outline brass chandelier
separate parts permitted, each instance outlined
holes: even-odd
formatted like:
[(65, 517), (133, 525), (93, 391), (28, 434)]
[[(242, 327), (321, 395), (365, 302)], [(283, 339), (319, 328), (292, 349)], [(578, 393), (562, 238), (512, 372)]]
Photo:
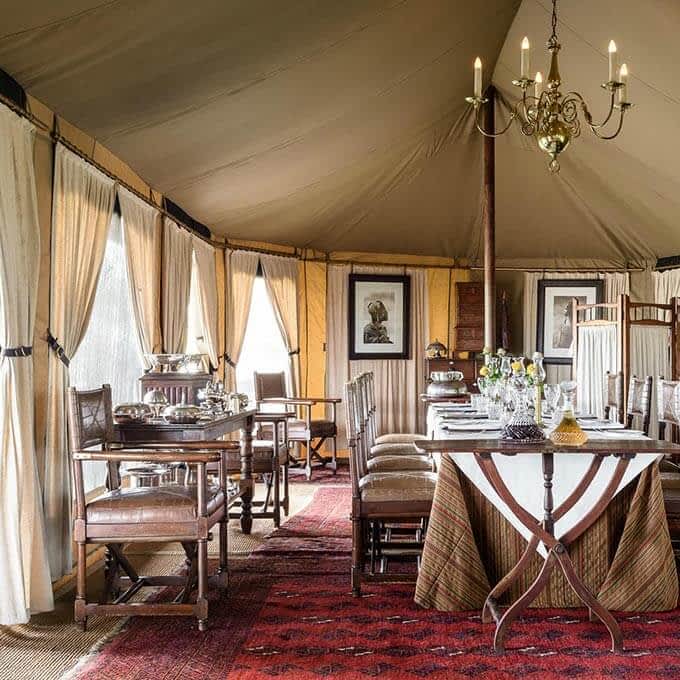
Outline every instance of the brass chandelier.
[[(474, 64), (474, 96), (465, 98), (475, 109), (476, 126), (480, 133), (488, 137), (497, 137), (507, 132), (515, 119), (519, 121), (521, 132), (526, 136), (536, 138), (539, 148), (550, 155), (549, 170), (554, 173), (560, 172), (559, 154), (566, 149), (572, 138), (579, 137), (581, 130), (580, 111), (586, 124), (599, 139), (612, 140), (621, 132), (625, 113), (632, 105), (627, 98), (628, 70), (625, 62), (617, 69), (617, 49), (613, 39), (609, 44), (609, 80), (601, 85), (610, 95), (609, 111), (601, 123), (594, 123), (586, 102), (580, 92), (570, 91), (565, 94), (560, 93), (561, 80), (558, 64), (558, 53), (561, 47), (557, 37), (557, 0), (552, 1), (552, 32), (547, 43), (547, 50), (551, 53), (550, 70), (544, 88), (543, 77), (539, 70), (533, 79), (529, 78), (530, 46), (527, 36), (523, 40), (521, 46), (521, 66), (519, 79), (513, 80), (513, 85), (522, 89), (522, 98), (512, 107), (508, 124), (499, 131), (485, 131), (480, 121), (481, 108), (489, 101), (482, 96), (482, 62), (478, 56)], [(608, 125), (615, 115), (618, 110), (618, 125)], [(526, 93), (533, 84), (534, 96)], [(604, 129), (609, 126), (609, 133)]]

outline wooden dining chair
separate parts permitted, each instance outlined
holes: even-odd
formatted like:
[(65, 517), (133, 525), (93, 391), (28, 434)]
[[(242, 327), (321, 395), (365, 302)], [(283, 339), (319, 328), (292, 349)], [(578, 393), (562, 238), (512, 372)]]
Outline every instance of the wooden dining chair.
[(647, 436), (649, 435), (651, 415), (651, 403), (653, 379), (651, 375), (644, 378), (638, 378), (634, 375), (630, 378), (628, 393), (628, 401), (626, 411), (626, 421), (625, 425), (627, 429), (631, 429), (635, 418), (637, 417), (641, 419), (643, 433)]
[[(361, 596), (361, 582), (368, 581), (391, 582), (411, 582), (415, 580), (416, 573), (387, 573), (385, 566), (377, 573), (375, 565), (385, 549), (407, 551), (422, 549), (423, 533), (422, 528), (430, 514), (436, 481), (436, 473), (423, 471), (404, 471), (370, 472), (367, 465), (368, 459), (364, 434), (361, 430), (361, 406), (357, 403), (358, 387), (356, 383), (347, 383), (345, 390), (347, 432), (350, 451), (350, 472), (352, 492), (352, 551), (351, 584), (353, 596)], [(390, 543), (390, 532), (383, 533), (386, 523), (395, 524), (403, 530), (405, 525), (412, 526), (416, 541)], [(371, 567), (366, 571), (367, 561)]]
[(623, 371), (613, 372), (608, 371), (605, 373), (604, 412), (604, 419), (609, 420), (613, 409), (616, 416), (616, 421), (624, 423), (624, 386)]
[(670, 431), (672, 441), (677, 443), (680, 424), (675, 414), (674, 401), (675, 389), (680, 382), (676, 380), (667, 380), (662, 376), (657, 377), (657, 402), (658, 424), (658, 438), (663, 441), (666, 437), (666, 434)]
[[(227, 571), (227, 509), (232, 500), (227, 494), (226, 458), (228, 452), (239, 449), (239, 442), (202, 442), (200, 450), (192, 443), (166, 443), (147, 450), (115, 448), (110, 385), (82, 392), (70, 387), (68, 395), (69, 428), (75, 497), (74, 539), (77, 549), (75, 620), (85, 631), (88, 616), (173, 615), (196, 616), (199, 630), (206, 630), (208, 619), (208, 544), (211, 529), (219, 523), (219, 554), (218, 583)], [(125, 543), (181, 542), (187, 558), (186, 575), (141, 576), (124, 554)], [(196, 469), (196, 484), (177, 484), (137, 488), (123, 485), (119, 465), (129, 462), (147, 462), (159, 465), (180, 462)], [(87, 545), (106, 545), (105, 586), (98, 603), (87, 600), (86, 574)], [(107, 465), (107, 491), (93, 499), (87, 500), (84, 486), (83, 465), (85, 461), (104, 461)], [(183, 589), (171, 603), (129, 602), (143, 587), (179, 585)], [(210, 464), (218, 464), (218, 484), (209, 484), (206, 467)], [(190, 602), (193, 589), (197, 589), (196, 602)]]
[[(337, 434), (336, 409), (341, 400), (337, 398), (289, 398), (287, 394), (285, 373), (264, 373), (254, 372), (254, 379), (256, 404), (259, 412), (264, 413), (262, 406), (280, 405), (287, 409), (295, 409), (303, 417), (290, 417), (287, 423), (287, 435), (289, 443), (297, 443), (305, 448), (305, 472), (308, 480), (312, 479), (312, 462), (315, 461), (324, 467), (329, 463), (334, 472), (337, 470)], [(330, 408), (331, 415), (329, 419), (312, 419), (312, 408), (318, 404), (323, 404)], [(320, 447), (328, 440), (331, 444), (331, 457), (323, 456), (320, 452)]]

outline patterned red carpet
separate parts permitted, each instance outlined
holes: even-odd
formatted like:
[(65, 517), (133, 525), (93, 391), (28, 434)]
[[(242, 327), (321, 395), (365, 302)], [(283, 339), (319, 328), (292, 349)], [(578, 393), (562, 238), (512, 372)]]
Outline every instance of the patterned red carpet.
[(190, 619), (133, 618), (123, 632), (81, 668), (77, 677), (83, 680), (220, 679), (248, 680), (341, 678), (349, 680), (434, 678), (448, 680), (477, 678), (502, 680), (567, 678), (610, 679), (680, 678), (680, 611), (660, 614), (619, 614), (628, 650), (622, 655), (611, 655), (603, 626), (588, 622), (585, 610), (535, 610), (514, 625), (508, 640), (509, 653), (500, 658), (491, 651), (492, 626), (482, 624), (477, 612), (448, 614), (418, 608), (413, 601), (413, 586), (385, 585), (365, 589), (365, 597), (356, 600), (349, 595), (349, 488), (320, 488), (310, 506), (271, 535), (263, 549), (234, 565), (229, 593), (213, 594), (210, 632), (201, 634)]

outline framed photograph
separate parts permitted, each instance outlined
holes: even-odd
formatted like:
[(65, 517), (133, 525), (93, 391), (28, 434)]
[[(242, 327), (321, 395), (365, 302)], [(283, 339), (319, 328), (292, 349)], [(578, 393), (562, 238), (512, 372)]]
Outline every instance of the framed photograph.
[(349, 279), (348, 322), (349, 360), (370, 359), (410, 359), (410, 276), (386, 275), (350, 274)]
[(555, 279), (542, 279), (538, 284), (537, 350), (545, 355), (545, 363), (560, 364), (572, 364), (571, 347), (573, 339), (572, 315), (573, 299), (576, 298), (580, 304), (594, 304), (603, 302), (604, 288), (604, 281), (597, 279), (590, 280), (580, 279), (559, 280)]

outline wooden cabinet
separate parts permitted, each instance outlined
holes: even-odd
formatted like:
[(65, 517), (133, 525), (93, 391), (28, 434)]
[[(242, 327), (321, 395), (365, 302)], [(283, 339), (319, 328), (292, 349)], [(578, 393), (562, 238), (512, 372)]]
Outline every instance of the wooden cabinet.
[(454, 329), (454, 342), (453, 347), (456, 352), (478, 352), (483, 349), (484, 341), (484, 288), (482, 282), (456, 282), (456, 325)]
[(211, 375), (202, 373), (197, 374), (187, 373), (167, 372), (169, 373), (147, 373), (139, 379), (141, 384), (142, 396), (150, 389), (159, 389), (163, 391), (168, 399), (169, 404), (178, 404), (182, 403), (198, 405), (198, 390), (204, 388), (211, 379)]

